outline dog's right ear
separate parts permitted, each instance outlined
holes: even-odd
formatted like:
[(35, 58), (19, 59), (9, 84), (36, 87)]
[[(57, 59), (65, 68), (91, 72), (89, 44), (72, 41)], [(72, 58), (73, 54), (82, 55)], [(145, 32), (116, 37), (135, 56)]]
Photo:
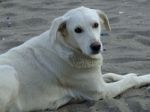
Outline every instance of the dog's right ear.
[(99, 16), (100, 16), (101, 22), (103, 25), (104, 23), (105, 28), (110, 31), (111, 31), (111, 29), (107, 15), (102, 11), (100, 10), (96, 10)]
[(51, 45), (55, 42), (53, 41), (57, 41), (56, 40), (57, 33), (61, 27), (62, 26), (66, 24), (67, 18), (63, 16), (59, 17), (53, 20), (53, 21), (51, 25), (49, 34), (51, 43)]

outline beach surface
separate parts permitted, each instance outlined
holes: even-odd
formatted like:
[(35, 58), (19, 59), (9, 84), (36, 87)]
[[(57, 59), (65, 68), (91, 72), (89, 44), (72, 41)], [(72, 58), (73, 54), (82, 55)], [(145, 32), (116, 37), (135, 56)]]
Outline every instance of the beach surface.
[[(71, 0), (10, 0), (0, 0), (0, 53), (4, 53), (11, 48), (19, 45), (31, 38), (49, 29), (51, 23), (53, 19), (64, 14), (67, 11), (73, 8), (80, 6), (85, 6), (96, 9), (100, 9), (104, 11), (108, 16), (112, 29), (111, 33), (103, 29), (102, 33), (107, 34), (102, 36), (103, 45), (106, 50), (103, 54), (104, 58), (104, 63), (102, 69), (104, 73), (112, 72), (120, 74), (132, 73), (136, 73), (142, 75), (150, 73), (150, 0)], [(131, 89), (122, 94), (116, 98), (112, 99), (100, 100), (96, 102), (90, 102), (90, 101), (79, 103), (72, 104), (68, 104), (64, 106), (56, 111), (50, 111), (53, 112), (150, 112), (150, 88), (148, 92), (147, 87), (144, 87), (136, 89)], [(51, 112), (49, 111), (42, 111), (45, 112)]]

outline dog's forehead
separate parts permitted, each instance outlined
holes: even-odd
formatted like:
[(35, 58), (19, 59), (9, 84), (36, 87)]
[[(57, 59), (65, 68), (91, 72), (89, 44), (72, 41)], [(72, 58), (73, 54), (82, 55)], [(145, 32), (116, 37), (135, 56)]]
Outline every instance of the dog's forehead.
[(84, 7), (81, 7), (74, 9), (70, 11), (65, 14), (66, 17), (69, 17), (69, 21), (72, 23), (77, 24), (78, 22), (78, 24), (86, 22), (90, 22), (99, 20), (99, 17), (96, 11), (96, 10)]
[(66, 13), (65, 16), (72, 17), (73, 19), (74, 16), (79, 17), (83, 17), (84, 16), (88, 17), (88, 16), (92, 18), (92, 17), (97, 16), (96, 10), (94, 9), (92, 9), (84, 7), (78, 7), (80, 8), (73, 9)]

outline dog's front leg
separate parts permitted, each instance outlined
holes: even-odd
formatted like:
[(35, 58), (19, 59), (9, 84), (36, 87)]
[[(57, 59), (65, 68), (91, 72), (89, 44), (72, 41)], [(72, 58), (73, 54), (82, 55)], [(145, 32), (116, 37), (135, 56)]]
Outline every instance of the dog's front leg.
[(106, 97), (112, 98), (115, 97), (120, 94), (127, 90), (128, 89), (136, 86), (139, 85), (139, 81), (137, 77), (138, 76), (130, 75), (129, 76), (125, 76), (127, 77), (123, 79), (116, 82), (109, 83), (105, 83), (105, 96), (106, 94), (105, 98)]
[(144, 86), (142, 85), (150, 84), (150, 74), (139, 76), (136, 75), (138, 74), (132, 73), (131, 73), (124, 75), (120, 75), (113, 73), (108, 73), (103, 75), (103, 80), (104, 78), (105, 82), (113, 82), (121, 80), (126, 78), (132, 76), (137, 76), (138, 84), (137, 87)]
[(139, 76), (137, 77), (139, 84), (138, 83), (137, 87), (143, 86), (149, 84), (150, 84), (150, 74), (145, 75)]
[(105, 82), (113, 82), (118, 81), (130, 76), (136, 76), (138, 75), (134, 73), (130, 73), (125, 75), (121, 75), (113, 73), (107, 73), (103, 75), (103, 80), (104, 78)]

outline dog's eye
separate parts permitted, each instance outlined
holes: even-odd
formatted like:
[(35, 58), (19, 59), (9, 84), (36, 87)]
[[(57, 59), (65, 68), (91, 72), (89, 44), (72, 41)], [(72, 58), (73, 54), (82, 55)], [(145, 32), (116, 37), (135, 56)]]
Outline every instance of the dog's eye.
[(76, 27), (75, 30), (76, 33), (82, 33), (83, 31), (84, 30), (80, 27)]
[(98, 28), (99, 24), (96, 22), (91, 26), (94, 28)]

